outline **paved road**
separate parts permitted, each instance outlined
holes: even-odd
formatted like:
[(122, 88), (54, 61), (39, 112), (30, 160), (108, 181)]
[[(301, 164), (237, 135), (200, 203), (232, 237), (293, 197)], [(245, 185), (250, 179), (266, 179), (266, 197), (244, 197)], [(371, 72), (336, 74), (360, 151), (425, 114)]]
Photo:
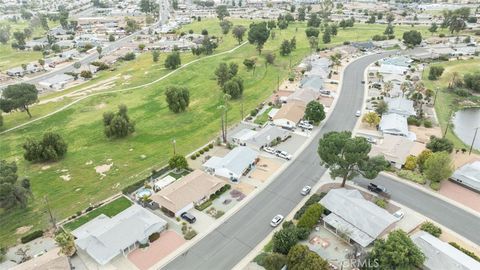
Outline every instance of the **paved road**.
[[(319, 166), (319, 158), (316, 152), (318, 140), (325, 132), (333, 131), (352, 130), (357, 120), (354, 116), (355, 112), (361, 108), (363, 97), (363, 86), (360, 82), (363, 78), (363, 73), (367, 65), (379, 59), (382, 55), (370, 55), (354, 62), (345, 69), (341, 95), (331, 116), (323, 127), (321, 132), (303, 152), (292, 162), (288, 168), (260, 193), (230, 218), (191, 248), (164, 267), (164, 269), (231, 269), (273, 230), (269, 225), (271, 218), (277, 214), (287, 215), (299, 202), (302, 198), (299, 192), (304, 185), (314, 185), (327, 169)], [(403, 184), (379, 177), (379, 181), (385, 181), (385, 186), (391, 190), (392, 198), (433, 219), (465, 236), (475, 242), (480, 243), (478, 234), (476, 235), (479, 220), (472, 215), (453, 206)]]

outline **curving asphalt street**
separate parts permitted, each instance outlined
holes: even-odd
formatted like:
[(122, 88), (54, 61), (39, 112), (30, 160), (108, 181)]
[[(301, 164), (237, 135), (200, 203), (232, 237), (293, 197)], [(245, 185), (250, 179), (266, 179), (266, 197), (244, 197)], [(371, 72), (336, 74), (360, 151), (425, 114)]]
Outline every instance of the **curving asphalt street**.
[[(341, 94), (334, 110), (320, 132), (289, 166), (286, 170), (241, 209), (217, 228), (197, 243), (187, 251), (177, 257), (163, 268), (175, 270), (186, 269), (231, 269), (272, 231), (270, 224), (271, 218), (277, 214), (288, 215), (303, 197), (298, 193), (304, 185), (314, 185), (325, 172), (325, 168), (319, 165), (320, 160), (316, 152), (318, 141), (323, 134), (330, 131), (353, 130), (357, 119), (353, 114), (362, 107), (364, 90), (363, 79), (364, 71), (369, 64), (385, 56), (380, 54), (376, 54), (361, 58), (353, 62), (345, 69)], [(393, 199), (437, 221), (478, 244), (480, 243), (480, 236), (477, 230), (480, 226), (480, 219), (452, 205), (409, 186), (389, 179), (383, 176), (379, 176), (378, 180), (390, 190)]]

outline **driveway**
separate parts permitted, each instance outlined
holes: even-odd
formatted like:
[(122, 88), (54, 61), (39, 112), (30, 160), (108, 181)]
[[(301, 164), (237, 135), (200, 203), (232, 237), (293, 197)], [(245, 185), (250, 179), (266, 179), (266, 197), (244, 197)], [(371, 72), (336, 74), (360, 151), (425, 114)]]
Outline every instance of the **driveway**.
[(162, 233), (159, 239), (150, 244), (149, 248), (143, 249), (137, 249), (128, 254), (128, 258), (137, 268), (141, 270), (145, 270), (149, 268), (159, 261), (167, 256), (178, 248), (186, 242), (182, 236), (173, 231), (169, 230)]

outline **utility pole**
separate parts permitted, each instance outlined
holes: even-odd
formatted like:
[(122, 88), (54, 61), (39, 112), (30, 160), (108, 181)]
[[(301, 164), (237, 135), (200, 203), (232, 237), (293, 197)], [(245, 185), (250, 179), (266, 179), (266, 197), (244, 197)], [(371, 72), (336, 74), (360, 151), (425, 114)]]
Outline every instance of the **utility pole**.
[(172, 142), (173, 146), (173, 153), (175, 157), (176, 154), (176, 142), (175, 137)]
[(474, 144), (477, 134), (478, 130), (480, 127), (478, 127), (474, 129), (476, 130), (475, 131), (473, 139), (470, 147), (469, 154), (470, 156), (474, 145)]
[(54, 217), (49, 204), (48, 198), (45, 194), (44, 198), (45, 204), (47, 208), (47, 211), (49, 215), (50, 221), (52, 223), (53, 227), (55, 230), (56, 232), (57, 228), (55, 217)]
[(443, 138), (445, 138), (449, 127), (453, 111), (454, 110), (450, 110), (449, 116), (448, 118), (447, 125), (445, 131), (443, 135)]

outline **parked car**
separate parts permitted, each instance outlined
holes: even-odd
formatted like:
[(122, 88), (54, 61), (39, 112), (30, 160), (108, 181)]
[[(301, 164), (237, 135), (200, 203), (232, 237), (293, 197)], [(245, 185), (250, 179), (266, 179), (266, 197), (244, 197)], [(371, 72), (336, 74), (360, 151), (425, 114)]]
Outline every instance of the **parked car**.
[(373, 183), (369, 183), (368, 188), (367, 186), (368, 190), (369, 190), (376, 193), (387, 193), (387, 189), (385, 187), (378, 185), (377, 185)]
[(272, 227), (276, 227), (283, 221), (284, 217), (281, 215), (279, 214), (275, 216), (272, 220), (270, 224)]
[(263, 150), (268, 153), (275, 155), (276, 154), (276, 150), (274, 148), (268, 147), (263, 147)]
[(291, 155), (284, 151), (278, 150), (276, 152), (276, 156), (277, 156), (284, 159), (289, 160), (292, 158), (292, 155)]
[(312, 188), (311, 187), (307, 185), (308, 186), (304, 186), (301, 191), (301, 195), (305, 196), (309, 194)]
[(375, 138), (371, 137), (367, 137), (367, 141), (372, 144), (376, 144), (377, 140)]
[(399, 210), (397, 211), (392, 215), (399, 220), (403, 218), (404, 216), (404, 215), (403, 211)]
[(191, 214), (187, 212), (185, 212), (181, 214), (181, 217), (189, 223), (192, 224), (196, 222), (196, 217)]
[(303, 129), (311, 130), (313, 129), (313, 125), (306, 121), (302, 121), (298, 124), (298, 128), (299, 127)]
[(355, 114), (356, 117), (360, 117), (361, 115), (361, 111), (359, 110), (357, 110)]

